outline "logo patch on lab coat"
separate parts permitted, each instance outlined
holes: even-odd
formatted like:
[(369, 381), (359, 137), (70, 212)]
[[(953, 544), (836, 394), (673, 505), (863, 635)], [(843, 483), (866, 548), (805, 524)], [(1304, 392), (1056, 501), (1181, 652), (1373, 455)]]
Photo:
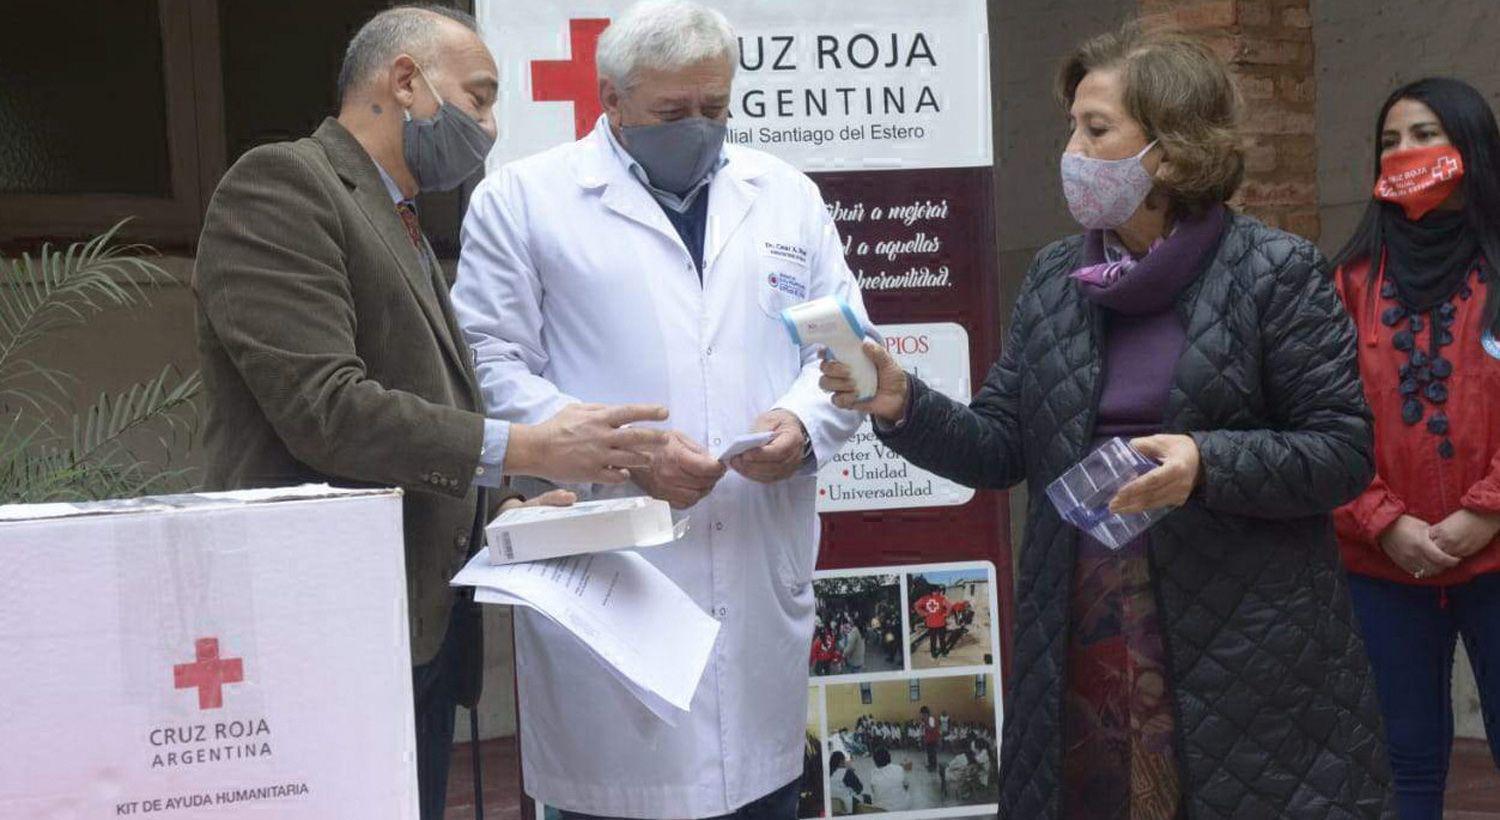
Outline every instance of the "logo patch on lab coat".
[(772, 290), (782, 293), (796, 300), (801, 301), (807, 299), (807, 286), (804, 281), (792, 274), (781, 272), (773, 272), (767, 275), (767, 283)]

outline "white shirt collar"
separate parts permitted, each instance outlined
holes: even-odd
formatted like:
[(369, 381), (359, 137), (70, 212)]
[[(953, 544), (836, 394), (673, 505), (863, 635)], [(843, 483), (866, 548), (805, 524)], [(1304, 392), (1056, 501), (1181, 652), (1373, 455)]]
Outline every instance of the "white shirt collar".
[(1125, 246), (1114, 231), (1108, 230), (1103, 232), (1102, 243), (1106, 263), (1114, 263), (1128, 261), (1132, 261), (1136, 258)]
[[(1135, 256), (1125, 245), (1114, 230), (1106, 230), (1103, 234), (1102, 244), (1106, 262), (1111, 263), (1126, 261), (1139, 261), (1149, 254), (1149, 250), (1140, 257)], [(1176, 231), (1178, 226), (1174, 225), (1167, 233), (1164, 239), (1170, 238)]]
[(398, 204), (409, 199), (402, 194), (399, 187), (395, 181), (378, 162), (375, 162), (376, 167), (387, 190), (392, 199), (393, 203)]

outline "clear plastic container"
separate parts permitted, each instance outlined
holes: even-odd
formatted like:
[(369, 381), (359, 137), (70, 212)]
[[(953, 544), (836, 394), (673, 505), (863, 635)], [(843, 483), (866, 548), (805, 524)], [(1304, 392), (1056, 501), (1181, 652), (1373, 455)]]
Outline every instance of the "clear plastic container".
[(1125, 516), (1114, 514), (1107, 509), (1118, 491), (1131, 481), (1155, 469), (1158, 465), (1132, 448), (1124, 438), (1114, 438), (1104, 444), (1049, 485), (1046, 492), (1062, 518), (1110, 548), (1118, 550), (1134, 539), (1171, 511), (1170, 507)]

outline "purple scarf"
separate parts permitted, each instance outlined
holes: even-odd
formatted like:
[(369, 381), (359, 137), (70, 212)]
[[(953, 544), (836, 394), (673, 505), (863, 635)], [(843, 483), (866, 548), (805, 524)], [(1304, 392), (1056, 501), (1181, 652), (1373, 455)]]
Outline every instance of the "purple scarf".
[(1153, 243), (1146, 255), (1138, 259), (1109, 262), (1104, 251), (1104, 231), (1088, 231), (1085, 237), (1084, 264), (1070, 275), (1077, 280), (1085, 296), (1095, 304), (1123, 314), (1144, 315), (1160, 312), (1172, 305), (1183, 289), (1198, 277), (1216, 250), (1229, 220), (1227, 208), (1216, 204), (1198, 217), (1180, 220), (1170, 235)]

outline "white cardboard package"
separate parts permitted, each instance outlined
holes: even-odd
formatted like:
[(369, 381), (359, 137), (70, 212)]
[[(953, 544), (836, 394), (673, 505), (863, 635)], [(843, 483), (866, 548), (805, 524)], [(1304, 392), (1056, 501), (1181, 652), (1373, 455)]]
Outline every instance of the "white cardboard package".
[(170, 818), (416, 818), (418, 814), (400, 495), (394, 491), (347, 491), (312, 487), (287, 490), (167, 497), (118, 502), (0, 507), (0, 750), (0, 818), (84, 818), (149, 815)]
[(678, 538), (686, 531), (686, 518), (674, 527), (670, 507), (665, 501), (644, 497), (631, 497), (582, 502), (569, 507), (520, 507), (505, 512), (488, 525), (488, 559), (491, 564), (504, 565), (621, 549), (661, 546)]

